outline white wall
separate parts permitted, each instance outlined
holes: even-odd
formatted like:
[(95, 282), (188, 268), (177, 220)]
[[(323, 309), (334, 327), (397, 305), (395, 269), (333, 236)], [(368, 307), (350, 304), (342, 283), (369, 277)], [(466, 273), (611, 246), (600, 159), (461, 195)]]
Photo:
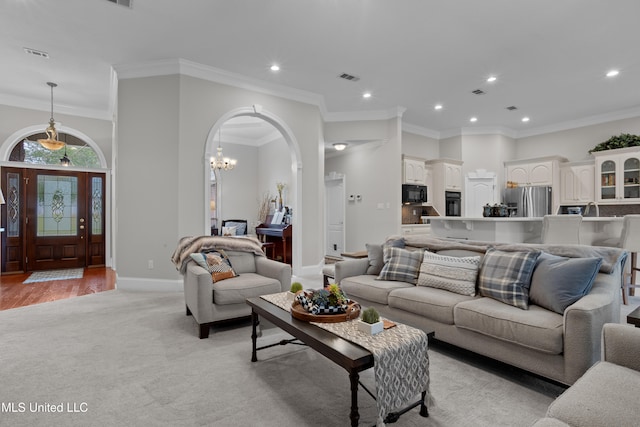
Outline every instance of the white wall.
[(449, 138), (441, 139), (439, 142), (439, 148), (440, 158), (446, 158), (458, 160), (462, 160), (462, 150), (463, 143), (462, 136), (455, 136)]
[(249, 223), (249, 230), (257, 209), (257, 203), (254, 190), (259, 180), (258, 167), (260, 163), (258, 148), (245, 145), (233, 144), (225, 144), (223, 139), (222, 147), (224, 156), (236, 159), (238, 162), (234, 169), (229, 171), (220, 171), (218, 175), (219, 179), (216, 184), (220, 186), (220, 193), (219, 227), (222, 220), (233, 219), (246, 219)]
[[(303, 198), (294, 229), (294, 242), (298, 233), (305, 238), (294, 262), (294, 268), (319, 264), (323, 258), (323, 231), (321, 226), (323, 217), (322, 180), (324, 170), (319, 148), (322, 138), (321, 116), (317, 107), (311, 105), (187, 76), (167, 76), (123, 79), (119, 81), (118, 174), (118, 277), (177, 280), (181, 278), (169, 259), (179, 239), (184, 236), (204, 234), (203, 225), (210, 223), (205, 218), (205, 178), (209, 165), (205, 153), (205, 146), (209, 132), (218, 120), (230, 112), (257, 104), (287, 125), (299, 146)], [(251, 198), (256, 197), (256, 177), (248, 189)], [(155, 270), (147, 270), (147, 259), (156, 259)], [(234, 155), (234, 147), (228, 143), (223, 149), (230, 155)], [(234, 197), (246, 197), (247, 188), (243, 188)], [(242, 168), (242, 159), (237, 155), (238, 168)], [(230, 173), (223, 184), (232, 179)], [(292, 166), (289, 153), (289, 171)], [(156, 129), (163, 132), (151, 132)]]
[[(278, 182), (285, 183), (285, 187), (283, 191), (283, 200), (284, 206), (292, 206), (296, 197), (292, 192), (293, 177), (291, 167), (291, 161), (288, 148), (284, 139), (279, 139), (262, 146), (258, 149), (258, 155), (259, 161), (257, 166), (258, 174), (258, 178), (256, 182), (256, 201), (261, 200), (263, 195), (267, 192), (274, 198), (278, 198), (278, 194), (276, 185)], [(256, 204), (255, 218), (253, 220), (257, 219), (258, 204)]]
[(402, 131), (402, 154), (404, 155), (426, 159), (427, 160), (440, 158), (440, 145), (438, 140), (424, 136)]
[(612, 136), (622, 133), (640, 134), (640, 117), (636, 117), (566, 130), (517, 139), (516, 144), (516, 159), (524, 159), (552, 155), (559, 155), (565, 157), (570, 161), (578, 161), (594, 158), (587, 152), (598, 144), (607, 140)]
[[(57, 124), (56, 127), (59, 130), (66, 128), (74, 129), (90, 137), (98, 146), (106, 158), (107, 164), (110, 168), (112, 161), (112, 152), (113, 124), (111, 121), (54, 113), (54, 117)], [(0, 105), (0, 144), (4, 143), (9, 136), (22, 129), (37, 125), (41, 125), (42, 132), (47, 127), (50, 116), (50, 111), (40, 111), (3, 105)], [(19, 141), (9, 141), (12, 143)]]
[(362, 195), (362, 201), (346, 201), (345, 236), (347, 251), (355, 251), (364, 250), (366, 243), (382, 242), (386, 237), (400, 232), (401, 214), (401, 182), (402, 176), (401, 161), (400, 124), (399, 118), (387, 120), (331, 123), (325, 123), (325, 135), (331, 135), (333, 140), (344, 139), (382, 139), (388, 141), (383, 144), (372, 143), (369, 147), (344, 151), (342, 155), (326, 159), (325, 169), (327, 173), (335, 172), (344, 174), (346, 179), (345, 194)]
[(462, 140), (463, 144), (462, 148), (463, 176), (478, 169), (484, 169), (490, 172), (496, 172), (498, 185), (504, 182), (504, 161), (513, 160), (516, 150), (516, 145), (514, 139), (501, 135), (463, 135)]

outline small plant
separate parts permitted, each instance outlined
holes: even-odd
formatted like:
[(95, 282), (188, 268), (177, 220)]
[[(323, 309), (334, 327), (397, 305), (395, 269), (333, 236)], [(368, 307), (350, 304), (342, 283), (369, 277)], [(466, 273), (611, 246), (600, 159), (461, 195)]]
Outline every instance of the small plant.
[(337, 284), (334, 283), (329, 285), (327, 289), (329, 293), (328, 299), (331, 305), (339, 305), (347, 303), (347, 298)]
[(380, 318), (378, 313), (376, 309), (372, 307), (369, 307), (362, 312), (362, 321), (369, 324), (373, 324), (379, 322)]
[(330, 294), (328, 290), (322, 289), (318, 289), (320, 290), (315, 290), (313, 293), (312, 299), (313, 303), (320, 306), (321, 305), (329, 305), (330, 301), (329, 298)]
[(292, 283), (290, 288), (290, 292), (294, 293), (294, 294), (303, 289), (303, 288), (302, 284), (298, 282), (293, 282), (295, 283)]

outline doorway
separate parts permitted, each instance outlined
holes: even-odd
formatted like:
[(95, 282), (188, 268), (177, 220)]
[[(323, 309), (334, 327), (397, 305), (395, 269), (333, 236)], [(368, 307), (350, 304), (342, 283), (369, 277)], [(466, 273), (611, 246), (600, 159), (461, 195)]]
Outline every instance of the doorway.
[(345, 236), (344, 232), (345, 210), (345, 201), (344, 176), (340, 175), (325, 177), (326, 200), (325, 204), (326, 208), (326, 242), (325, 255), (339, 257), (345, 250)]
[(2, 167), (1, 187), (7, 203), (2, 206), (2, 227), (6, 230), (2, 235), (3, 242), (2, 265), (2, 272), (11, 273), (66, 268), (81, 268), (105, 265), (105, 173), (24, 168)]

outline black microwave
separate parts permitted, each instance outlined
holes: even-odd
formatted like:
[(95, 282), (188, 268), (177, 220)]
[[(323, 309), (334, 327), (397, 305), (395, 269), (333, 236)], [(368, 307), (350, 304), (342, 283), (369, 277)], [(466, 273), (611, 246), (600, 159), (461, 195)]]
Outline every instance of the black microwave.
[(402, 204), (423, 203), (427, 202), (427, 186), (422, 185), (404, 184), (402, 186)]

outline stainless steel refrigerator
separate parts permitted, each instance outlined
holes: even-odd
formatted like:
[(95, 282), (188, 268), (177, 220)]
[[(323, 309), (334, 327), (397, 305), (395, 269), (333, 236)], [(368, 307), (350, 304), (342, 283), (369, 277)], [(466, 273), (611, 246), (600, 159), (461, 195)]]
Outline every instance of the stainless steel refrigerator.
[(525, 187), (509, 188), (504, 190), (504, 202), (507, 206), (511, 216), (522, 217), (541, 217), (551, 213), (552, 205), (552, 190), (550, 186), (529, 186)]

